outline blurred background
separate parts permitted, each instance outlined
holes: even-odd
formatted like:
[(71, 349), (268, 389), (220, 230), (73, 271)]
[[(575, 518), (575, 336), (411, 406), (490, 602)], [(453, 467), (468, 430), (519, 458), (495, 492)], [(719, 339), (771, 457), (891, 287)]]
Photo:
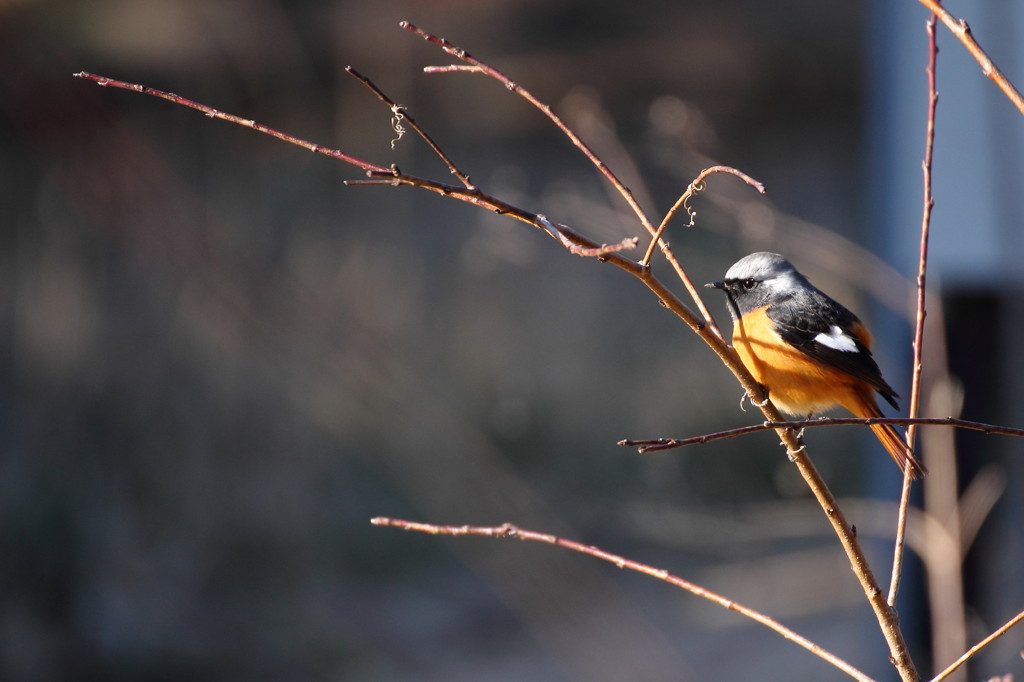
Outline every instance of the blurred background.
[[(351, 64), (407, 108), (482, 189), (607, 243), (643, 233), (635, 218), (592, 167), (540, 113), (493, 81), (474, 74), (422, 74), (425, 65), (452, 63), (441, 51), (397, 27), (404, 18), (471, 51), (553, 106), (627, 183), (656, 222), (702, 167), (723, 162), (766, 183), (766, 198), (728, 176), (715, 176), (695, 204), (697, 227), (674, 225), (668, 239), (696, 283), (719, 279), (731, 263), (752, 250), (781, 250), (820, 287), (859, 313), (877, 333), (876, 358), (907, 406), (926, 103), (926, 10), (916, 2), (709, 1), (451, 0), (433, 2), (10, 0), (0, 3), (0, 312), (0, 677), (7, 680), (845, 680), (841, 673), (763, 627), (666, 584), (552, 547), (501, 540), (429, 537), (369, 525), (379, 514), (444, 524), (514, 524), (569, 537), (669, 571), (774, 617), (877, 679), (894, 679), (881, 635), (829, 526), (770, 433), (647, 456), (615, 445), (619, 439), (698, 435), (761, 420), (737, 407), (742, 390), (708, 350), (640, 284), (614, 268), (569, 254), (533, 228), (411, 188), (343, 187), (359, 170), (175, 104), (71, 78), (81, 69), (170, 91), (376, 163), (447, 182), (447, 169), (411, 134), (394, 143), (389, 111), (343, 69)], [(1012, 340), (1021, 336), (1023, 120), (941, 25), (935, 198), (924, 414), (1022, 426), (1023, 366)], [(923, 431), (924, 460), (932, 473), (916, 492), (899, 613), (922, 674), (946, 664), (1024, 607), (1021, 441), (935, 429)], [(884, 586), (888, 584), (900, 475), (882, 448), (861, 428), (810, 430), (811, 456), (845, 506)], [(1024, 7), (994, 2), (949, 2), (1012, 80), (1024, 81)], [(1014, 630), (986, 650), (958, 680), (1024, 673), (1024, 631)], [(728, 330), (724, 301), (709, 294), (708, 305)]]

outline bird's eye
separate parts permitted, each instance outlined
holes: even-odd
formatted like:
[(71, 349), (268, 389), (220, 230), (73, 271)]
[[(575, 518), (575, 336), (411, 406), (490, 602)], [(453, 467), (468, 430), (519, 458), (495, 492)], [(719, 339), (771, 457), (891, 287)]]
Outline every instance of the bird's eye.
[(757, 285), (757, 281), (749, 278), (742, 281), (741, 284), (742, 288), (746, 290), (751, 290)]

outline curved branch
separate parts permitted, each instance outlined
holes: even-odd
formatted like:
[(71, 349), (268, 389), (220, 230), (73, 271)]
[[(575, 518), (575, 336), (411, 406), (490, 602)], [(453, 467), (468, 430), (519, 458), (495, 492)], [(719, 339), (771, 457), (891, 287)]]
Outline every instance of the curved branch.
[(446, 526), (422, 523), (384, 517), (376, 517), (370, 520), (373, 525), (390, 527), (436, 535), (501, 537), (540, 542), (576, 551), (611, 563), (618, 567), (638, 572), (666, 582), (749, 618), (771, 629), (785, 638), (813, 653), (854, 678), (863, 682), (870, 682), (871, 678), (840, 658), (767, 616), (674, 575), (663, 569), (659, 569), (607, 552), (596, 547), (548, 534), (522, 529), (510, 523), (491, 527), (469, 526)]
[(705, 181), (711, 174), (720, 172), (735, 175), (762, 194), (766, 193), (763, 184), (746, 174), (734, 168), (726, 166), (714, 166), (705, 169), (696, 177), (666, 214), (653, 234), (641, 264), (648, 268), (655, 249), (658, 245), (697, 306), (706, 321), (715, 328), (717, 334), (722, 335), (691, 279), (678, 262), (668, 244), (662, 239), (662, 235), (672, 219), (681, 208), (685, 208), (689, 218), (688, 226), (693, 226), (696, 214), (687, 204), (690, 199), (707, 187)]
[(641, 263), (646, 264), (650, 263), (654, 248), (668, 224), (680, 209), (685, 208), (690, 220), (686, 226), (690, 227), (694, 225), (696, 214), (688, 205), (688, 201), (706, 188), (705, 181), (709, 175), (720, 172), (732, 174), (739, 178), (763, 195), (765, 191), (764, 185), (750, 176), (732, 167), (718, 165), (706, 168), (689, 184), (687, 188), (666, 214), (653, 235), (652, 240)]

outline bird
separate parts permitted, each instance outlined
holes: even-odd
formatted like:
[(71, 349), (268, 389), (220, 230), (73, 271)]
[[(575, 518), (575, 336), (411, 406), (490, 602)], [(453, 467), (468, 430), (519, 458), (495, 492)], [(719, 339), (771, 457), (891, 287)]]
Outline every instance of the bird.
[[(734, 325), (732, 344), (746, 369), (765, 388), (772, 403), (789, 415), (809, 418), (840, 406), (858, 418), (877, 418), (883, 416), (875, 397), (876, 392), (897, 410), (899, 396), (884, 379), (871, 351), (874, 337), (854, 313), (815, 287), (785, 258), (777, 253), (757, 252), (743, 257), (729, 268), (723, 280), (705, 284), (724, 292)], [(871, 429), (901, 469), (913, 478), (922, 477), (926, 469), (890, 424), (871, 424)]]

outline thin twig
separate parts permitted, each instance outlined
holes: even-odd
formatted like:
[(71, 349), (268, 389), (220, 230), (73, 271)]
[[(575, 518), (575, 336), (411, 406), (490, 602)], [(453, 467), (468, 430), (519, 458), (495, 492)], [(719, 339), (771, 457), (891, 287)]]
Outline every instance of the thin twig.
[[(638, 264), (617, 254), (621, 251), (636, 248), (637, 238), (627, 238), (613, 244), (599, 244), (579, 234), (564, 224), (552, 222), (544, 216), (519, 208), (481, 191), (477, 187), (463, 188), (410, 175), (394, 168), (383, 172), (371, 171), (369, 179), (343, 181), (346, 186), (358, 186), (377, 185), (418, 187), (452, 199), (462, 201), (534, 226), (548, 233), (572, 253), (585, 257), (590, 257), (609, 262), (641, 278), (642, 270)], [(685, 306), (662, 286), (651, 282), (653, 288), (664, 304), (678, 314)], [(694, 324), (699, 324), (690, 313)]]
[(972, 647), (953, 663), (939, 674), (932, 679), (931, 682), (939, 682), (945, 679), (957, 669), (984, 648), (1000, 637), (1024, 619), (1024, 610), (1012, 618), (1001, 627), (980, 641)]
[[(436, 45), (449, 54), (469, 64), (474, 70), (489, 76), (500, 82), (508, 89), (526, 100), (551, 120), (570, 140), (598, 169), (620, 193), (649, 233), (653, 233), (655, 229), (642, 208), (635, 199), (631, 190), (622, 183), (614, 173), (562, 119), (554, 113), (550, 105), (546, 105), (524, 88), (493, 67), (478, 60), (465, 50), (454, 45), (445, 39), (427, 32), (406, 21), (401, 21), (400, 27)], [(456, 70), (450, 67), (433, 67), (426, 73), (437, 73)]]
[[(926, 70), (928, 85), (927, 121), (924, 160), (922, 164), (923, 178), (923, 205), (920, 235), (915, 332), (913, 342), (913, 364), (909, 416), (914, 419), (919, 414), (923, 360), (924, 326), (926, 315), (926, 280), (931, 214), (934, 204), (932, 189), (932, 166), (938, 93), (936, 83), (936, 69), (938, 48), (936, 38), (936, 15), (932, 14), (926, 25), (928, 52), (928, 65)], [(911, 487), (911, 470), (906, 469), (901, 493), (890, 585), (887, 602), (894, 606), (900, 585), (905, 544), (906, 525)], [(913, 451), (916, 438), (917, 425), (911, 424), (906, 431), (905, 437), (908, 448)]]
[(710, 174), (721, 172), (735, 175), (762, 194), (766, 193), (763, 184), (743, 172), (728, 166), (714, 166), (705, 169), (696, 177), (666, 214), (652, 236), (647, 250), (641, 261), (642, 267), (649, 267), (655, 248), (660, 246), (663, 254), (673, 268), (697, 306), (700, 313), (709, 324), (720, 334), (712, 316), (708, 310), (699, 291), (677, 260), (668, 243), (663, 240), (662, 236), (670, 221), (681, 208), (685, 208), (689, 217), (689, 221), (686, 226), (693, 226), (697, 214), (686, 204), (690, 199), (707, 187), (705, 181)]
[(368, 171), (387, 172), (387, 168), (353, 157), (340, 151), (309, 142), (300, 138), (284, 133), (249, 119), (226, 113), (178, 95), (148, 87), (81, 71), (73, 74), (74, 77), (91, 81), (101, 86), (123, 89), (157, 97), (200, 111), (209, 117), (226, 121), (246, 127), (307, 149), (313, 152), (337, 159)]
[(686, 438), (665, 438), (644, 440), (630, 439), (621, 440), (618, 444), (627, 447), (638, 447), (641, 453), (655, 452), (712, 442), (718, 440), (733, 438), (761, 431), (785, 429), (799, 429), (829, 426), (846, 426), (850, 425), (867, 426), (880, 424), (934, 426), (943, 426), (968, 429), (993, 434), (1024, 437), (1024, 429), (993, 425), (951, 417), (937, 418), (884, 417), (874, 418), (836, 417), (805, 420), (770, 420), (762, 423)]
[(894, 607), (902, 576), (902, 567), (905, 550), (907, 523), (910, 507), (910, 495), (912, 488), (913, 477), (911, 475), (911, 470), (907, 469), (904, 473), (900, 496), (900, 502), (898, 507), (897, 522), (893, 553), (893, 561), (887, 603)]
[(552, 535), (523, 529), (509, 523), (492, 527), (470, 526), (443, 526), (382, 517), (371, 519), (371, 524), (436, 535), (502, 537), (545, 543), (572, 550), (609, 562), (620, 568), (629, 569), (659, 579), (749, 618), (771, 629), (786, 639), (793, 642), (830, 663), (855, 679), (867, 682), (872, 679), (840, 658), (767, 616), (674, 575), (663, 569), (659, 569), (605, 551), (599, 548)]
[(626, 238), (614, 244), (604, 244), (594, 247), (585, 247), (571, 241), (564, 236), (565, 232), (568, 228), (564, 225), (552, 223), (545, 216), (538, 214), (536, 216), (546, 230), (571, 252), (582, 257), (590, 257), (602, 259), (610, 254), (635, 248), (639, 239), (635, 237)]
[(683, 193), (667, 213), (656, 230), (641, 263), (645, 265), (649, 264), (658, 241), (669, 223), (680, 209), (685, 208), (689, 218), (688, 227), (692, 227), (695, 222), (696, 213), (688, 205), (688, 201), (706, 188), (705, 181), (709, 175), (719, 172), (729, 173), (738, 177), (749, 185), (753, 187), (761, 194), (766, 193), (763, 184), (746, 174), (734, 168), (720, 165), (706, 168), (691, 182)]
[(448, 198), (466, 202), (537, 227), (548, 233), (574, 254), (593, 257), (612, 264), (636, 277), (654, 293), (663, 305), (674, 313), (705, 341), (740, 381), (748, 391), (757, 391), (759, 385), (754, 381), (733, 351), (719, 335), (715, 335), (649, 268), (643, 268), (635, 261), (624, 257), (617, 252), (635, 247), (635, 239), (630, 238), (611, 245), (597, 243), (581, 235), (565, 225), (551, 221), (543, 216), (519, 208), (476, 189), (472, 190), (405, 174), (396, 168), (369, 171), (370, 179), (345, 181), (346, 185), (356, 186), (377, 185), (418, 187)]
[(456, 176), (467, 189), (474, 190), (474, 186), (467, 175), (460, 170), (448, 156), (416, 122), (405, 107), (400, 106), (392, 100), (368, 78), (357, 71), (351, 66), (347, 66), (346, 71), (361, 82), (369, 89), (397, 115), (400, 112), (404, 120), (430, 147), (434, 152), (446, 165), (451, 173)]
[(953, 17), (941, 4), (938, 0), (918, 0), (944, 23), (947, 27), (960, 41), (981, 66), (983, 74), (995, 83), (1019, 110), (1024, 115), (1024, 97), (996, 66), (974, 38), (970, 28), (966, 20)]

